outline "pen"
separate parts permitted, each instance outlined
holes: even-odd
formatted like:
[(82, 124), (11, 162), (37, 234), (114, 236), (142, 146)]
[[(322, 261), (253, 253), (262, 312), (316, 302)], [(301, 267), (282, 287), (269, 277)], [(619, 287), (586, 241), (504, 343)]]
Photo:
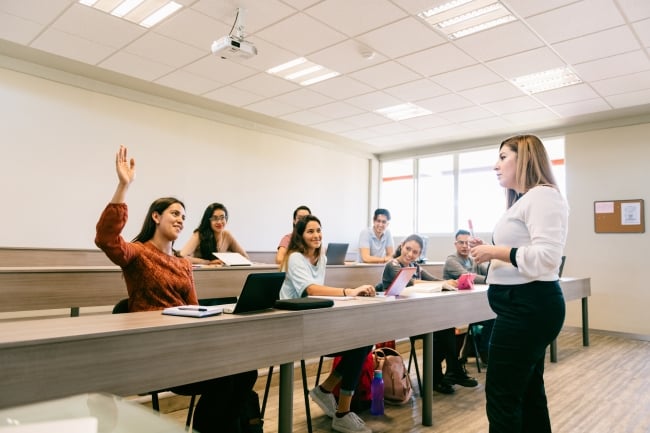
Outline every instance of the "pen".
[(180, 306), (179, 309), (180, 310), (202, 311), (207, 311), (209, 310), (205, 307), (195, 306)]

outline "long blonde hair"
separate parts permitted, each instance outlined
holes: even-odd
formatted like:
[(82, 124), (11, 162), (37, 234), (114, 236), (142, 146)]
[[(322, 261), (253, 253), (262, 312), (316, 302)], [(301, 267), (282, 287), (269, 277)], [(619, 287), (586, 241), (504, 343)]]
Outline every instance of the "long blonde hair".
[(556, 181), (552, 171), (551, 163), (545, 148), (542, 142), (537, 136), (531, 135), (517, 135), (504, 140), (501, 144), (499, 149), (506, 146), (517, 154), (517, 159), (515, 181), (517, 185), (517, 190), (516, 190), (508, 188), (506, 193), (507, 199), (507, 208), (511, 207), (517, 200), (519, 196), (518, 190), (524, 193), (536, 186), (545, 185), (558, 189)]

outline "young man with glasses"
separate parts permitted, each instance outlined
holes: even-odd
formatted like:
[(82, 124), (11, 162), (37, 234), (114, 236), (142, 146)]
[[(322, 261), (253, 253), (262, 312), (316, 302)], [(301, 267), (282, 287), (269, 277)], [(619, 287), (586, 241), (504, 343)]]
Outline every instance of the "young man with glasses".
[(363, 230), (360, 235), (358, 244), (360, 261), (364, 263), (386, 263), (393, 258), (394, 250), (394, 241), (388, 226), (391, 218), (390, 213), (387, 209), (379, 208), (375, 210), (373, 220), (373, 226)]

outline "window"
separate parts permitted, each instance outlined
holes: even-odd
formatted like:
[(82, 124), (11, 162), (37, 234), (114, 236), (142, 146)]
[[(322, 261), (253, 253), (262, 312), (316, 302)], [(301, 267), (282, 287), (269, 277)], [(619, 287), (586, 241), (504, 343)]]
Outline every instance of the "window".
[[(457, 153), (381, 162), (382, 180), (380, 187), (380, 206), (389, 209), (392, 215), (391, 226), (392, 233), (397, 236), (406, 236), (412, 233), (434, 234), (452, 233), (461, 228), (468, 229), (468, 219), (472, 220), (474, 230), (478, 233), (490, 233), (506, 206), (504, 189), (499, 185), (494, 172), (494, 166), (497, 160), (497, 150), (494, 145), (489, 148), (461, 151)], [(552, 162), (554, 174), (561, 192), (565, 194), (565, 182), (564, 137), (542, 139)]]

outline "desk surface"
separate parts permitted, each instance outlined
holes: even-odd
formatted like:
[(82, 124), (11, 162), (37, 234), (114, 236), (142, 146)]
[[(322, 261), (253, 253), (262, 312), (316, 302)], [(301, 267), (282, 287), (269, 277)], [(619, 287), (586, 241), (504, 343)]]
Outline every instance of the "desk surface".
[[(336, 301), (334, 308), (302, 311), (276, 311), (248, 316), (224, 315), (199, 319), (163, 315), (159, 312), (150, 312), (33, 320), (0, 323), (0, 382), (3, 388), (0, 394), (0, 408), (88, 392), (107, 392), (119, 395), (129, 395), (259, 368), (317, 357), (322, 354), (441, 329), (495, 317), (488, 305), (484, 287), (472, 291), (446, 292), (430, 296), (382, 302), (365, 300)], [(562, 285), (567, 301), (590, 295), (589, 279), (563, 279)], [(357, 323), (376, 323), (378, 316), (391, 327), (370, 326), (358, 327)]]

